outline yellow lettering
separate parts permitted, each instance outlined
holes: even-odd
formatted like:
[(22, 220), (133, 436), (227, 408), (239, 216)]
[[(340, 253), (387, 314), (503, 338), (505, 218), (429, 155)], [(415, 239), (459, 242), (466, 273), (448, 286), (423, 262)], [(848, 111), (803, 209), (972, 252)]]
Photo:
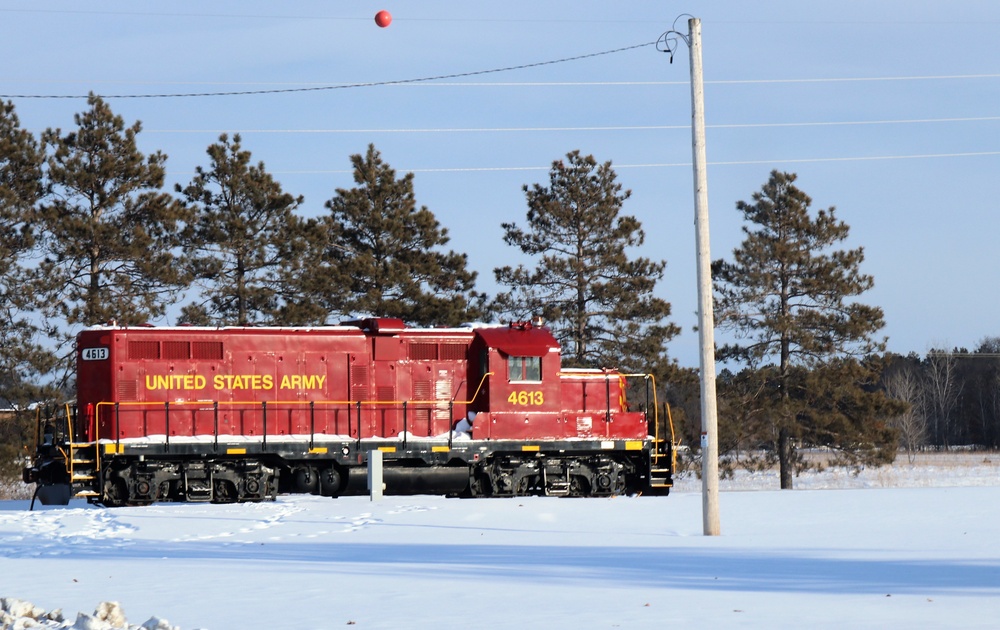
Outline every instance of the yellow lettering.
[[(285, 375), (281, 377), (280, 385), (280, 389), (307, 390), (322, 390), (326, 375)], [(270, 378), (268, 375), (264, 378)], [(270, 384), (267, 388), (271, 388)]]
[[(269, 390), (274, 388), (274, 378), (272, 375), (246, 374), (218, 374), (213, 377), (213, 385), (216, 390), (229, 389), (238, 389)], [(196, 377), (201, 379), (201, 385), (196, 388), (203, 388), (205, 383), (204, 377)]]
[[(147, 374), (145, 377), (145, 386), (147, 390), (169, 390), (173, 389), (194, 390), (205, 389), (208, 380), (202, 375), (195, 374), (181, 375), (153, 375)], [(219, 377), (217, 375), (215, 381), (217, 388), (220, 386)]]
[(512, 405), (521, 406), (540, 406), (545, 405), (543, 391), (522, 391), (513, 391), (508, 397), (506, 401)]

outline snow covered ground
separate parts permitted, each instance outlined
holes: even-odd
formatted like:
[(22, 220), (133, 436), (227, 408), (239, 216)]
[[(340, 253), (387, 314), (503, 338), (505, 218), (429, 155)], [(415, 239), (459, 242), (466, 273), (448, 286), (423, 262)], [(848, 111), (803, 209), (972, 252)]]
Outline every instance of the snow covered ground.
[[(37, 627), (108, 628), (110, 623), (88, 614), (104, 602), (117, 602), (132, 625), (157, 616), (147, 626), (214, 629), (405, 628), (783, 628), (997, 628), (1000, 619), (1000, 455), (927, 456), (911, 467), (903, 456), (893, 468), (864, 471), (856, 477), (838, 470), (800, 476), (793, 491), (777, 491), (775, 474), (742, 475), (721, 485), (722, 537), (702, 537), (700, 482), (685, 478), (670, 496), (580, 500), (545, 498), (462, 500), (433, 497), (387, 497), (378, 503), (361, 498), (280, 497), (277, 502), (241, 505), (164, 505), (106, 510), (75, 502), (67, 508), (42, 507), (28, 513), (28, 501), (0, 501), (0, 596), (25, 601), (47, 611), (60, 608), (66, 621), (42, 619)], [(31, 628), (25, 616), (0, 627)], [(112, 622), (117, 609), (105, 606), (101, 615)]]

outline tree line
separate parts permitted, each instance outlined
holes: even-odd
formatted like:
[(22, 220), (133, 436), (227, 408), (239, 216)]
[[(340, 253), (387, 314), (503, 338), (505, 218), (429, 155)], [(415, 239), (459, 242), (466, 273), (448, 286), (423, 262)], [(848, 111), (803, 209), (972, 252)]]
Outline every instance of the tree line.
[[(303, 197), (287, 192), (243, 144), (239, 135), (222, 134), (206, 151), (206, 161), (187, 184), (165, 190), (167, 156), (158, 151), (145, 156), (138, 148), (141, 122), (127, 125), (102, 98), (92, 95), (70, 131), (48, 128), (37, 137), (21, 128), (13, 103), (0, 103), (0, 295), (1, 304), (0, 405), (16, 410), (68, 396), (74, 375), (73, 338), (82, 327), (111, 322), (127, 325), (158, 321), (170, 312), (178, 325), (324, 325), (367, 316), (399, 318), (414, 326), (454, 326), (465, 322), (521, 320), (541, 315), (567, 350), (565, 363), (577, 366), (663, 367), (670, 365), (665, 344), (679, 331), (669, 320), (670, 304), (652, 294), (666, 264), (631, 255), (645, 238), (639, 221), (621, 211), (627, 197), (611, 166), (575, 151), (553, 162), (548, 182), (523, 186), (528, 208), (523, 224), (504, 224), (505, 241), (531, 263), (494, 269), (498, 284), (507, 289), (492, 297), (478, 291), (465, 254), (448, 249), (448, 230), (415, 198), (412, 172), (399, 177), (373, 145), (351, 157), (354, 187), (335, 189), (319, 216), (302, 216)], [(27, 439), (26, 423), (2, 423), (0, 461), (13, 462)]]
[(901, 446), (912, 459), (913, 453), (927, 446), (938, 448), (973, 445), (989, 449), (1000, 449), (1000, 337), (986, 337), (972, 350), (960, 348), (930, 350), (923, 358), (912, 352), (906, 356), (889, 355), (882, 383), (892, 398), (905, 402), (908, 406), (904, 413), (894, 419), (894, 425), (899, 430)]
[[(654, 372), (663, 397), (673, 404), (682, 441), (697, 447), (697, 375), (672, 361), (666, 346), (681, 330), (670, 321), (671, 303), (653, 295), (667, 262), (633, 255), (646, 238), (639, 220), (623, 211), (631, 192), (621, 187), (611, 164), (574, 150), (552, 163), (547, 182), (523, 185), (527, 209), (523, 223), (502, 223), (504, 241), (525, 264), (493, 268), (495, 281), (505, 289), (492, 297), (478, 290), (466, 255), (449, 249), (448, 230), (415, 198), (412, 172), (399, 177), (373, 145), (351, 157), (354, 187), (335, 189), (319, 216), (302, 216), (303, 198), (286, 191), (243, 144), (240, 135), (223, 134), (206, 150), (206, 162), (187, 184), (165, 190), (167, 155), (138, 151), (141, 122), (126, 124), (101, 97), (92, 95), (70, 131), (48, 128), (37, 137), (21, 128), (13, 103), (0, 103), (0, 402), (16, 411), (68, 395), (74, 374), (73, 338), (82, 327), (102, 323), (140, 324), (173, 315), (179, 325), (323, 325), (366, 316), (399, 318), (416, 326), (452, 326), (471, 321), (516, 321), (542, 316), (562, 345), (565, 365), (581, 367), (618, 367), (630, 372)], [(805, 462), (801, 453), (812, 445), (833, 448), (854, 465), (891, 461), (901, 440), (908, 445), (907, 416), (926, 420), (927, 430), (913, 439), (916, 445), (977, 438), (996, 441), (1000, 386), (987, 361), (931, 380), (932, 360), (886, 356), (882, 310), (859, 301), (875, 281), (860, 271), (864, 251), (838, 249), (850, 230), (830, 208), (812, 213), (809, 196), (794, 186), (795, 174), (775, 172), (750, 202), (738, 202), (746, 238), (730, 257), (713, 263), (717, 325), (738, 341), (719, 348), (720, 359), (741, 367), (719, 374), (721, 450), (727, 461), (749, 465), (778, 463), (784, 488)], [(0, 458), (13, 469), (27, 439), (26, 422), (4, 422)], [(981, 410), (982, 425), (960, 421), (967, 407)], [(908, 394), (906, 378), (919, 382), (920, 396)], [(943, 389), (931, 397), (932, 382)]]

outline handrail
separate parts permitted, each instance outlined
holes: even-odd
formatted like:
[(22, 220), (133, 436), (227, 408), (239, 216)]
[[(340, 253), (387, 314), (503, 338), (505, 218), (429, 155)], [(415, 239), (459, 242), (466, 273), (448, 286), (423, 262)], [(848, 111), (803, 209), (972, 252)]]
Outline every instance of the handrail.
[[(627, 378), (636, 377), (641, 377), (651, 381), (652, 386), (654, 417), (654, 428), (655, 426), (654, 438), (659, 439), (658, 432), (659, 423), (658, 422), (658, 407), (657, 392), (655, 380), (655, 375), (651, 373), (626, 373), (619, 375)], [(673, 431), (672, 423), (671, 425), (671, 431)]]
[[(659, 411), (658, 398), (654, 373), (624, 373), (618, 372), (616, 376), (628, 378), (636, 378), (640, 377), (648, 380), (652, 383), (653, 411), (653, 436), (655, 443), (659, 444), (661, 439), (659, 433)], [(667, 423), (670, 433), (671, 457), (671, 471), (676, 470), (676, 436), (669, 405), (667, 403)], [(596, 370), (592, 371), (569, 372), (561, 371), (557, 374), (564, 376), (584, 377), (588, 376), (603, 377), (609, 381), (611, 376), (616, 375), (610, 372)], [(659, 453), (654, 453), (655, 457), (659, 457)]]
[(669, 402), (666, 406), (671, 432), (671, 472), (676, 471), (676, 466), (677, 452), (673, 428), (672, 417)]
[[(121, 406), (140, 407), (154, 407), (163, 406), (167, 409), (172, 406), (212, 406), (217, 414), (218, 406), (240, 407), (248, 409), (266, 405), (279, 406), (302, 406), (312, 411), (317, 405), (327, 407), (344, 406), (350, 415), (351, 406), (363, 406), (418, 405), (428, 405), (442, 406), (447, 405), (452, 411), (455, 405), (470, 405), (477, 399), (488, 377), (493, 376), (495, 372), (487, 372), (482, 377), (470, 400), (458, 401), (447, 399), (419, 400), (308, 400), (238, 401), (220, 401), (204, 400), (182, 401), (102, 401), (95, 404), (95, 421), (94, 442), (99, 442), (100, 419), (102, 408), (111, 406), (115, 408), (116, 434), (120, 434), (118, 423), (118, 410)], [(218, 435), (217, 423), (213, 432)], [(116, 442), (120, 439), (120, 435), (116, 435)], [(169, 432), (167, 438), (169, 444)]]
[(72, 415), (69, 402), (64, 404), (66, 414), (67, 422), (67, 437), (69, 443), (73, 443), (75, 439), (75, 435), (73, 427)]
[[(422, 405), (445, 405), (450, 404), (465, 405), (472, 404), (478, 396), (487, 377), (494, 375), (494, 372), (488, 372), (482, 378), (471, 399), (463, 401), (455, 401), (447, 398), (426, 400), (319, 400), (315, 401), (299, 400), (241, 401), (222, 401), (202, 400), (180, 401), (104, 401), (96, 403), (97, 408), (112, 405), (133, 406), (170, 404), (179, 406), (206, 405), (216, 404), (238, 406), (255, 406), (263, 403), (271, 405), (323, 405), (328, 406), (361, 404), (370, 406), (391, 405), (400, 405), (404, 403)], [(95, 429), (95, 440), (98, 433)]]
[[(654, 439), (658, 444), (660, 440), (658, 414), (659, 409), (655, 381), (655, 375), (650, 374), (623, 374), (623, 376), (630, 377), (643, 377), (648, 379), (652, 382), (653, 398), (654, 420)], [(676, 437), (669, 403), (666, 403), (667, 422), (670, 432), (671, 458), (671, 471), (676, 471)]]

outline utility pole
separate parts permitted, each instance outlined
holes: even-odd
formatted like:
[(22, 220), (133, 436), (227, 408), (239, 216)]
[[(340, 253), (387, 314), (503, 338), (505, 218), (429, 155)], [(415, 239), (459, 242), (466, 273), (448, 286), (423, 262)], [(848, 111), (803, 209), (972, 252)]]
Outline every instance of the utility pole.
[(701, 406), (701, 438), (703, 497), (703, 534), (709, 537), (721, 534), (718, 493), (718, 436), (713, 298), (709, 228), (708, 193), (701, 35), (701, 20), (693, 17), (688, 20), (689, 36), (692, 107), (692, 137), (694, 180), (700, 362)]
[(672, 62), (677, 38), (689, 45), (692, 106), (692, 140), (695, 210), (697, 277), (698, 293), (698, 320), (700, 359), (701, 429), (703, 526), (704, 536), (715, 536), (721, 534), (718, 493), (718, 436), (713, 299), (710, 248), (703, 78), (702, 67), (701, 23), (699, 18), (688, 16), (688, 35), (681, 33), (674, 28), (663, 35), (657, 43), (658, 50), (669, 53)]

